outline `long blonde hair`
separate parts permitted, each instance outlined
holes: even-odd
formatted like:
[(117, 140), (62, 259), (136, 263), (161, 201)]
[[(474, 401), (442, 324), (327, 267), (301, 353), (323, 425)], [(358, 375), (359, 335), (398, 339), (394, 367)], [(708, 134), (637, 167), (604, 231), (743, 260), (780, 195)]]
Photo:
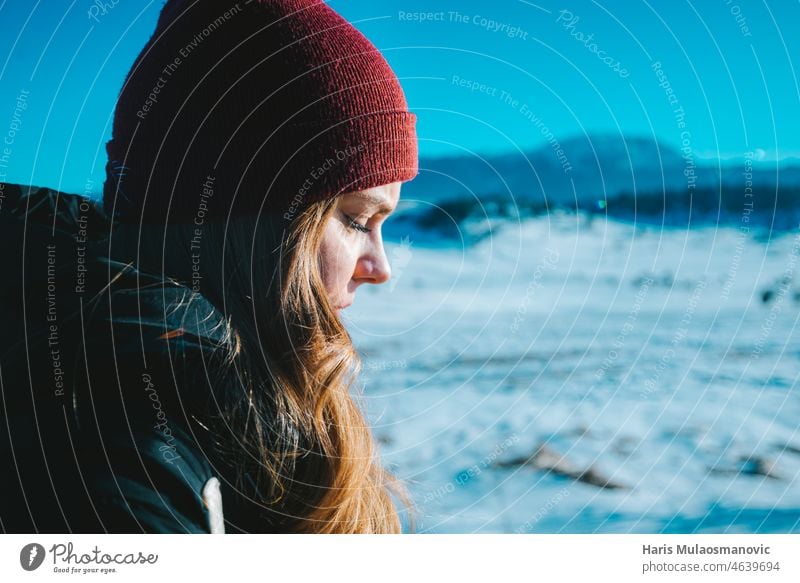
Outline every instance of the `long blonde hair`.
[[(310, 204), (288, 222), (276, 215), (203, 224), (199, 256), (202, 267), (201, 294), (226, 315), (231, 343), (216, 378), (209, 381), (221, 388), (214, 395), (216, 409), (206, 421), (221, 459), (230, 460), (234, 486), (266, 513), (274, 531), (314, 533), (397, 533), (402, 529), (392, 493), (405, 503), (404, 490), (378, 460), (372, 434), (351, 393), (362, 363), (351, 339), (324, 291), (318, 260), (323, 227), (335, 208), (336, 199)], [(164, 237), (140, 236), (137, 253), (141, 267), (160, 265), (167, 276), (188, 280), (190, 239), (198, 233), (192, 225), (162, 226)]]

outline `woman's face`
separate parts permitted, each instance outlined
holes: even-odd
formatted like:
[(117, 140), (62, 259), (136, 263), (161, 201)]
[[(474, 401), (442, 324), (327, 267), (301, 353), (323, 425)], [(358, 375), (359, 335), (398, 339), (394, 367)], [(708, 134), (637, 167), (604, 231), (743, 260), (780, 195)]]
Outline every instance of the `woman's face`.
[(364, 283), (380, 284), (388, 281), (391, 275), (390, 267), (384, 251), (381, 230), (382, 223), (394, 210), (399, 199), (401, 182), (389, 184), (339, 196), (337, 200), (337, 206), (325, 224), (320, 250), (321, 274), (330, 301), (337, 310), (344, 309), (353, 302), (356, 288)]

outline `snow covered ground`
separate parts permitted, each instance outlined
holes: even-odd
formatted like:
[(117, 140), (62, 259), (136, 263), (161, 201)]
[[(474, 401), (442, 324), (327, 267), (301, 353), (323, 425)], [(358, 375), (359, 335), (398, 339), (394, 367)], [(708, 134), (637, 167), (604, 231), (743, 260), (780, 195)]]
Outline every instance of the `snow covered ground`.
[[(492, 236), (469, 248), (416, 246), (413, 240), (387, 246), (394, 279), (385, 286), (363, 286), (344, 317), (364, 360), (362, 400), (381, 444), (385, 462), (405, 481), (415, 503), (417, 532), (785, 532), (800, 530), (800, 407), (797, 322), (800, 315), (799, 238), (792, 232), (767, 240), (733, 227), (675, 230), (645, 227), (566, 213), (503, 224)], [(617, 488), (603, 488), (574, 478), (589, 469)], [(522, 464), (544, 444), (548, 455)], [(544, 466), (569, 471), (548, 472)]]

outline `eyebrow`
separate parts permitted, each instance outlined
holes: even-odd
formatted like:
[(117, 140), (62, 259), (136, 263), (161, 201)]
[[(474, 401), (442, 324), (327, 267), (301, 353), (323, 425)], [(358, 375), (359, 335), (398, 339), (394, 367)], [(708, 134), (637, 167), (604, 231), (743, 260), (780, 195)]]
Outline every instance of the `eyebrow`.
[(394, 209), (387, 203), (383, 197), (371, 193), (363, 192), (355, 192), (354, 195), (365, 199), (376, 207), (376, 210), (380, 213), (390, 214)]

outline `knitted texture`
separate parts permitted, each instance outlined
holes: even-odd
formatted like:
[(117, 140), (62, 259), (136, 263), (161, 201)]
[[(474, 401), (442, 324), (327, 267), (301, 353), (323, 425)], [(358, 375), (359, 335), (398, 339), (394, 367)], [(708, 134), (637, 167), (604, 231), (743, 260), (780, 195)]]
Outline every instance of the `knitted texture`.
[(400, 83), (382, 55), (370, 41), (323, 2), (316, 0), (253, 0), (248, 4), (226, 0), (169, 0), (162, 9), (155, 31), (129, 71), (115, 110), (112, 139), (107, 143), (108, 162), (104, 196), (104, 208), (122, 221), (172, 223), (242, 214), (276, 211), (291, 219), (307, 203), (383, 184), (412, 179), (417, 173), (416, 116), (410, 113)]

